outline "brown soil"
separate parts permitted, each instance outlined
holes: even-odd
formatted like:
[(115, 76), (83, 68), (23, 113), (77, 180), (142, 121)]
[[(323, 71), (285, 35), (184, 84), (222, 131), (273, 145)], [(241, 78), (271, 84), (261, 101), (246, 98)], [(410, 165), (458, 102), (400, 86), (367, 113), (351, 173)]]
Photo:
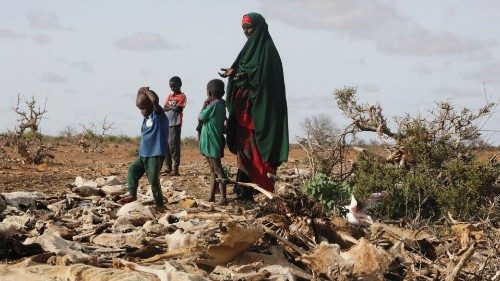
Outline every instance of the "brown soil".
[[(117, 176), (125, 182), (127, 174), (127, 167), (134, 159), (139, 144), (134, 141), (105, 144), (102, 152), (85, 152), (73, 142), (60, 141), (53, 143), (54, 159), (48, 159), (47, 164), (37, 165), (22, 164), (20, 160), (16, 160), (19, 156), (14, 153), (12, 147), (2, 145), (9, 158), (14, 159), (10, 161), (0, 160), (0, 192), (27, 191), (38, 191), (55, 196), (63, 194), (69, 191), (76, 177), (80, 176), (89, 179), (113, 175)], [(166, 175), (161, 179), (171, 179), (178, 188), (186, 190), (188, 194), (198, 198), (206, 198), (209, 179), (209, 172), (204, 157), (199, 154), (197, 147), (191, 144), (182, 146), (182, 153), (180, 171), (180, 176), (175, 177)], [(277, 172), (284, 171), (296, 166), (306, 169), (307, 163), (307, 157), (304, 151), (298, 146), (292, 144), (289, 156), (289, 162), (283, 164)], [(222, 160), (223, 166), (230, 166), (233, 177), (236, 172), (236, 157), (226, 149), (225, 156)], [(486, 160), (498, 153), (498, 149), (478, 151), (481, 160)], [(384, 152), (372, 147), (368, 149), (385, 156)], [(228, 188), (229, 196), (232, 197), (232, 189)], [(141, 183), (147, 184), (147, 180), (143, 177)]]
[[(54, 143), (54, 159), (49, 159), (46, 164), (38, 165), (32, 165), (22, 164), (20, 160), (0, 162), (0, 192), (27, 191), (37, 191), (56, 196), (68, 192), (77, 175), (89, 179), (114, 175), (125, 181), (127, 174), (127, 167), (134, 159), (138, 146), (136, 142), (113, 143), (106, 145), (101, 153), (95, 152), (86, 153), (74, 143), (64, 142)], [(175, 177), (166, 175), (161, 178), (172, 180), (176, 186), (186, 190), (188, 194), (200, 198), (206, 197), (209, 172), (204, 157), (200, 155), (196, 147), (183, 145), (180, 169), (180, 176)], [(305, 159), (305, 152), (299, 148), (292, 148), (290, 152), (290, 161), (281, 166), (285, 169), (294, 165), (304, 165), (295, 159)], [(222, 161), (224, 166), (230, 166), (233, 175), (236, 171), (235, 156), (228, 151), (225, 151), (225, 156)], [(4, 147), (10, 158), (14, 159), (18, 156), (11, 151), (9, 147)], [(140, 182), (147, 184), (147, 180), (143, 178)], [(232, 195), (231, 187), (229, 193), (230, 199)]]

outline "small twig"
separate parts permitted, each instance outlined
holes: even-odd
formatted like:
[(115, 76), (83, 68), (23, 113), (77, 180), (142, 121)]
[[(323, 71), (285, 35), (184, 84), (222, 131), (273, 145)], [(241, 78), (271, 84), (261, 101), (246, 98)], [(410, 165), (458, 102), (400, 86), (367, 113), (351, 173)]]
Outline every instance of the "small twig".
[(446, 281), (452, 281), (456, 280), (461, 270), (465, 265), (474, 252), (476, 248), (475, 244), (473, 243), (467, 250), (463, 255), (459, 262), (457, 264), (454, 268), (448, 275), (445, 280)]

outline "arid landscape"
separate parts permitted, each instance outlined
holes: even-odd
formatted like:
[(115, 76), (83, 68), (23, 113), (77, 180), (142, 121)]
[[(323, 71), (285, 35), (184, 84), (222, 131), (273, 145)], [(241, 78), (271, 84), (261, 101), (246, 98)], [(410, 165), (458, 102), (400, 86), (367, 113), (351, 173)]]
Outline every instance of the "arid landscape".
[[(0, 1), (0, 48), (1, 58), (0, 139), (0, 281), (256, 281), (335, 280), (500, 281), (500, 86), (499, 1), (290, 0), (286, 1)], [(182, 142), (180, 166), (168, 167), (150, 187), (147, 173), (128, 189), (127, 175), (137, 176), (145, 170), (158, 172), (158, 157), (169, 152), (176, 158), (177, 143)], [(224, 138), (222, 165), (217, 161)]]
[[(129, 141), (105, 144), (102, 152), (92, 152), (86, 153), (74, 143), (62, 140), (54, 142), (54, 159), (48, 159), (47, 163), (36, 165), (25, 165), (18, 161), (0, 163), (0, 192), (27, 191), (37, 191), (56, 196), (64, 194), (71, 190), (71, 185), (77, 176), (88, 178), (93, 178), (111, 176), (116, 176), (125, 182), (127, 173), (127, 167), (135, 158), (139, 146), (138, 142)], [(206, 196), (209, 172), (207, 164), (195, 145), (191, 143), (182, 147), (182, 153), (179, 177), (171, 177), (167, 175), (162, 176), (163, 179), (169, 179), (173, 181), (190, 195), (202, 198)], [(290, 161), (283, 165), (282, 169), (289, 169), (297, 165), (303, 167), (305, 162), (305, 153), (299, 146), (290, 150)], [(230, 166), (233, 173), (236, 173), (236, 158), (226, 149), (224, 158), (222, 162), (224, 166)], [(16, 158), (16, 153), (10, 147), (5, 147), (9, 157)], [(140, 182), (146, 184), (147, 180), (143, 178)]]
[[(277, 174), (280, 178), (273, 200), (257, 194), (255, 204), (236, 200), (231, 186), (228, 187), (229, 205), (220, 207), (205, 201), (208, 188), (208, 167), (192, 140), (183, 145), (180, 176), (163, 175), (161, 179), (164, 196), (168, 203), (166, 212), (156, 213), (147, 206), (149, 186), (146, 179), (140, 179), (140, 204), (130, 203), (122, 207), (114, 202), (124, 193), (127, 167), (137, 154), (138, 142), (128, 139), (107, 141), (99, 145), (99, 151), (85, 151), (75, 142), (53, 137), (50, 141), (53, 158), (39, 164), (25, 164), (18, 158), (13, 146), (4, 142), (0, 182), (0, 190), (7, 205), (0, 223), (0, 252), (3, 264), (0, 268), (3, 280), (57, 280), (79, 276), (79, 280), (304, 280), (315, 279), (321, 280), (429, 280), (481, 280), (498, 278), (499, 251), (497, 222), (490, 220), (490, 213), (483, 221), (459, 222), (450, 216), (436, 223), (383, 220), (359, 217), (357, 222), (338, 214), (328, 215), (318, 203), (303, 194), (302, 186), (311, 172), (306, 151), (297, 144), (290, 149), (290, 161), (281, 166)], [(235, 157), (226, 150), (223, 165), (232, 175), (235, 171)], [(479, 159), (486, 161), (499, 152), (494, 149), (481, 151)], [(498, 210), (497, 201), (486, 203), (492, 213)], [(370, 147), (371, 151), (382, 153), (382, 148)], [(360, 152), (350, 151), (349, 158), (354, 158)], [(109, 187), (116, 188), (110, 194)]]

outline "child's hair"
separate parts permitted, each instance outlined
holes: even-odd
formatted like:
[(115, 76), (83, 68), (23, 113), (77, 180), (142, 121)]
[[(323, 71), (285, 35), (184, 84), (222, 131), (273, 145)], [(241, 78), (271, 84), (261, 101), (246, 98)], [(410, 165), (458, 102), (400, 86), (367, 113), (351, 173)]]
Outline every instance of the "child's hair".
[(151, 101), (147, 95), (143, 94), (138, 94), (136, 98), (136, 106), (139, 107), (148, 106), (152, 105)]
[(169, 80), (170, 83), (173, 82), (177, 85), (180, 86), (182, 86), (182, 82), (180, 78), (181, 77), (176, 76), (172, 76), (174, 77), (170, 78), (170, 82)]
[(223, 81), (219, 79), (212, 79), (214, 80), (210, 80), (207, 85), (207, 89), (211, 94), (220, 99), (224, 94), (224, 90), (225, 86)]

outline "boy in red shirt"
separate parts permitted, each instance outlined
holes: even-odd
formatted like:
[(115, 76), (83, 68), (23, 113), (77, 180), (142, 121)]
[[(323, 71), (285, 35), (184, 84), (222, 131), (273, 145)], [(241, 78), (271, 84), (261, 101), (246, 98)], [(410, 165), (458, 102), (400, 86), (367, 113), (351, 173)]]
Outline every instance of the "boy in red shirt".
[(172, 92), (166, 99), (164, 107), (169, 123), (168, 151), (165, 160), (165, 173), (177, 176), (179, 175), (179, 169), (181, 149), (181, 131), (183, 111), (186, 105), (186, 98), (185, 94), (181, 92), (182, 80), (177, 76), (175, 76), (170, 79), (169, 84)]

